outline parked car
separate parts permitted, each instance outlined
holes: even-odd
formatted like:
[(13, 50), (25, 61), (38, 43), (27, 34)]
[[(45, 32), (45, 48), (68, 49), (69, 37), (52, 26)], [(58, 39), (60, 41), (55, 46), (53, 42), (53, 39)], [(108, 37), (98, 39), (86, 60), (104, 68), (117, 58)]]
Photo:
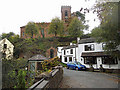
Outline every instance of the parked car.
[(80, 70), (86, 70), (86, 67), (79, 62), (71, 62), (67, 63), (67, 69), (71, 69)]

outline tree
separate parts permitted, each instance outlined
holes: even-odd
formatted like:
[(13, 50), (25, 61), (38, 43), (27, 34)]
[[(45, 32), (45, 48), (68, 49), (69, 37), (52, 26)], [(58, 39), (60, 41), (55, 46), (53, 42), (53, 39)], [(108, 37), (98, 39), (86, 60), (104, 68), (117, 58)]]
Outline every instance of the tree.
[(120, 27), (118, 27), (118, 5), (117, 1), (116, 3), (110, 2), (112, 3), (102, 2), (98, 2), (95, 7), (96, 10), (94, 11), (96, 11), (101, 22), (101, 24), (99, 26), (92, 30), (92, 36), (96, 38), (99, 42), (103, 42), (107, 44), (106, 45), (105, 50), (106, 50), (111, 54), (115, 56), (119, 56), (119, 54), (120, 52), (116, 53), (118, 52), (113, 52), (114, 50), (118, 50), (118, 46), (120, 46), (120, 32), (119, 34)]
[[(85, 29), (86, 31), (89, 27), (86, 23), (85, 16), (86, 15), (80, 12), (81, 11), (77, 11), (73, 13), (72, 12), (71, 18), (70, 18), (68, 23), (70, 24), (71, 20), (76, 17), (84, 24)], [(86, 24), (86, 25), (85, 26), (85, 24)]]
[(49, 27), (49, 33), (51, 33), (55, 35), (56, 38), (57, 34), (61, 36), (64, 34), (64, 25), (63, 21), (62, 21), (57, 17), (53, 19), (52, 19), (51, 23)]
[(38, 33), (38, 26), (33, 22), (28, 22), (28, 23), (25, 28), (25, 33), (30, 36), (31, 36), (32, 39), (33, 37), (33, 35), (37, 35)]
[(75, 17), (76, 16), (81, 19), (82, 22), (85, 22), (85, 14), (83, 14), (78, 11), (74, 12), (76, 13)]
[(2, 34), (1, 36), (3, 40), (5, 38), (9, 39), (10, 37), (15, 35), (15, 33), (11, 32), (7, 33), (2, 33)]
[(83, 31), (81, 31), (85, 28), (84, 27), (83, 23), (79, 20), (78, 19), (77, 17), (74, 17), (70, 23), (68, 27), (68, 31), (70, 36), (74, 37), (78, 37), (82, 35), (83, 33)]

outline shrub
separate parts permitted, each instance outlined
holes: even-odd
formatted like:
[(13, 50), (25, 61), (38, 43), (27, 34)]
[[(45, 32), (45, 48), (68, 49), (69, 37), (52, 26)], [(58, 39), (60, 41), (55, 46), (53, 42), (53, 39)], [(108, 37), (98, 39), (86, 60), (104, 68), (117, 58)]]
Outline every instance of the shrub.
[(42, 67), (44, 71), (49, 71), (47, 70), (52, 69), (52, 67), (54, 67), (58, 65), (59, 65), (60, 61), (61, 60), (57, 57), (55, 57), (53, 58), (48, 60), (44, 60), (44, 62), (42, 62)]

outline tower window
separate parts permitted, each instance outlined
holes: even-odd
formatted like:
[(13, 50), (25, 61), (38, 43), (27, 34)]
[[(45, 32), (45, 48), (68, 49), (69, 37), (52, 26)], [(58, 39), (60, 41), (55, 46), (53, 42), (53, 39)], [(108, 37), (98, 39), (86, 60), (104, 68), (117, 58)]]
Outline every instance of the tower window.
[(66, 9), (65, 12), (65, 16), (68, 16), (68, 13)]

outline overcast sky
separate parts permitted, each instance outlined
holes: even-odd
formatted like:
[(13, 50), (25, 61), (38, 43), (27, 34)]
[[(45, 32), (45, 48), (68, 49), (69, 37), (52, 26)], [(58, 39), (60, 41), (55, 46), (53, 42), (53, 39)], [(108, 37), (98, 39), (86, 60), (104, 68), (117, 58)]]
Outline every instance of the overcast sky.
[[(6, 33), (13, 32), (17, 34), (20, 34), (20, 27), (26, 25), (29, 21), (40, 22), (50, 22), (52, 19), (53, 18), (57, 16), (58, 17), (61, 19), (61, 6), (64, 5), (68, 5), (72, 7), (71, 10), (71, 12), (79, 11), (82, 8), (80, 7), (87, 8), (85, 7), (89, 8), (92, 7), (95, 2), (95, 0), (86, 0), (88, 2), (85, 2), (85, 0), (4, 0), (0, 0), (0, 34), (2, 33)], [(99, 21), (98, 19), (95, 23), (93, 20), (98, 17), (95, 16), (97, 15), (93, 15), (92, 12), (86, 15), (86, 17), (87, 21), (88, 19), (90, 20), (89, 24), (90, 26), (89, 31), (84, 31), (87, 33), (91, 31), (94, 27), (99, 25)]]

